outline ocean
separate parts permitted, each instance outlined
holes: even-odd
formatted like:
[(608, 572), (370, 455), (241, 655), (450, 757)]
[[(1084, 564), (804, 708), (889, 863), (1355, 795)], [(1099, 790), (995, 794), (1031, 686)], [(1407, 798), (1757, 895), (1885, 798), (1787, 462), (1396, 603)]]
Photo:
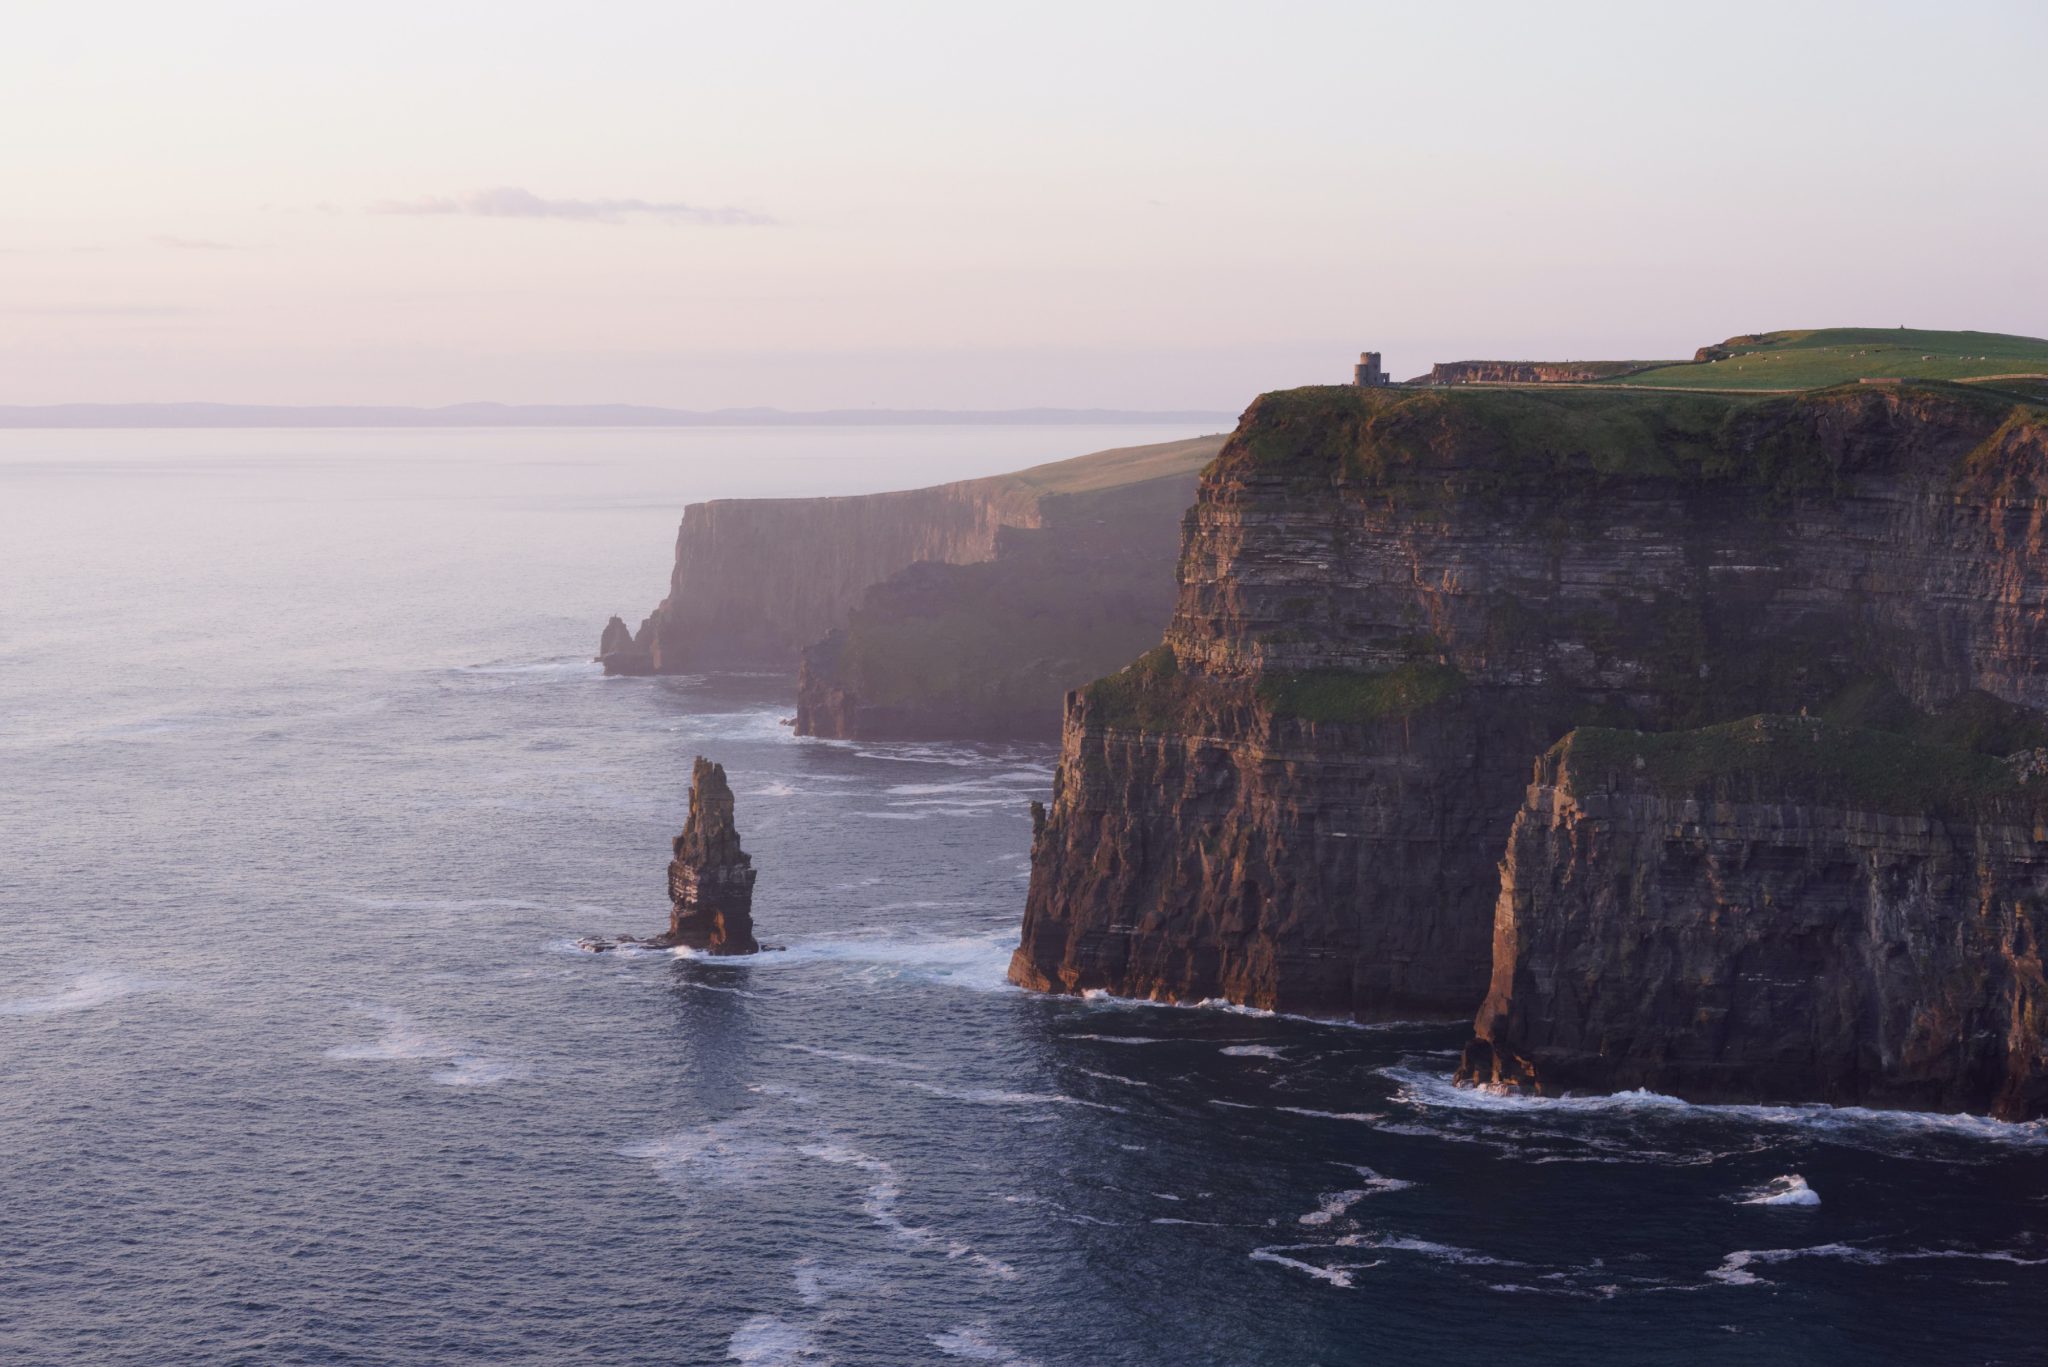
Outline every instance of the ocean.
[[(1451, 1088), (1457, 1024), (1351, 1027), (1238, 1010), (1037, 997), (1003, 981), (1026, 886), (1030, 799), (1049, 793), (1052, 747), (819, 742), (792, 736), (793, 681), (766, 674), (607, 681), (589, 658), (608, 614), (637, 622), (663, 591), (681, 505), (712, 496), (874, 492), (1193, 433), (1119, 428), (0, 432), (0, 1361), (30, 1364), (870, 1363), (1149, 1364), (2004, 1364), (2048, 1361), (2048, 1126), (1813, 1108), (1698, 1108), (1651, 1095), (1530, 1102)], [(583, 953), (576, 938), (665, 926), (664, 872), (695, 754), (726, 765), (758, 876), (756, 930), (780, 951), (716, 962), (663, 952)]]

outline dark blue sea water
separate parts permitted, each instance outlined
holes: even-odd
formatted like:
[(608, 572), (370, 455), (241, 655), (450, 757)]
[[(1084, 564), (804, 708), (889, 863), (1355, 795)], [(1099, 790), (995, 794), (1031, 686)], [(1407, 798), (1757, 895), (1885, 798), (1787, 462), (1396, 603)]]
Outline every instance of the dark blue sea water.
[[(2030, 1363), (2048, 1359), (2048, 1131), (1966, 1119), (1684, 1106), (1649, 1097), (1530, 1104), (1450, 1089), (1456, 1026), (1356, 1029), (1238, 1012), (1034, 998), (1002, 982), (1026, 881), (1027, 800), (1049, 789), (1049, 749), (799, 742), (786, 729), (791, 683), (771, 676), (606, 682), (585, 659), (608, 612), (642, 613), (660, 592), (679, 505), (706, 495), (867, 490), (980, 473), (1173, 432), (933, 431), (5, 434), (0, 443), (0, 1361), (27, 1363), (1654, 1363)], [(788, 950), (738, 962), (581, 953), (575, 937), (664, 924), (663, 870), (696, 753), (727, 765), (759, 876), (757, 926)]]

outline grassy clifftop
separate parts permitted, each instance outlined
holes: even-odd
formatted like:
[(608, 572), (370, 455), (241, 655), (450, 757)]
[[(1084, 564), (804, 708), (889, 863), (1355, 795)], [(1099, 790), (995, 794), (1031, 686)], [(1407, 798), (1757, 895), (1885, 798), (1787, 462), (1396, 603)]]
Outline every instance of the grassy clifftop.
[(1225, 438), (1220, 434), (1180, 441), (1108, 450), (1034, 467), (994, 478), (999, 482), (1036, 496), (1083, 494), (1199, 471), (1219, 450)]
[(1958, 746), (1926, 743), (1898, 733), (1838, 725), (1815, 717), (1757, 716), (1695, 731), (1649, 733), (1583, 726), (1560, 742), (1546, 759), (1557, 782), (1576, 789), (1645, 784), (1669, 797), (1701, 800), (1840, 803), (1897, 814), (1969, 814), (2017, 797), (2036, 802), (2048, 786), (2028, 763), (2006, 761)]
[(1618, 387), (1779, 390), (1819, 388), (1867, 379), (1981, 380), (2019, 375), (2048, 375), (2048, 340), (1987, 332), (1908, 329), (1835, 328), (1781, 331), (1741, 336), (1703, 350), (1711, 359), (1637, 372), (1605, 382)]
[(1739, 486), (1778, 496), (1827, 489), (1887, 447), (1844, 440), (1843, 434), (1866, 422), (1888, 424), (1896, 404), (1908, 404), (1920, 429), (1968, 444), (1982, 442), (2008, 423), (2048, 423), (2048, 411), (2000, 392), (1950, 384), (1848, 387), (1791, 395), (1669, 392), (1605, 386), (1463, 386), (1433, 389), (1314, 387), (1264, 394), (1251, 406), (1221, 461), (1319, 479), (1337, 475), (1353, 485), (1423, 496), (1455, 486), (1459, 493), (1537, 491), (1563, 478), (1586, 488), (1615, 480), (1663, 480), (1690, 487)]

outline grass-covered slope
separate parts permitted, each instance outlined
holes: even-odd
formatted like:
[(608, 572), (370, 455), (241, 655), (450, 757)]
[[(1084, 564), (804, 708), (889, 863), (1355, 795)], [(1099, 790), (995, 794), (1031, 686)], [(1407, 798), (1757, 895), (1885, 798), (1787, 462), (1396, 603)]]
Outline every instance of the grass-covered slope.
[(1831, 489), (1850, 473), (1846, 463), (1875, 453), (1829, 435), (1895, 402), (1912, 405), (1926, 424), (1988, 438), (2006, 425), (2043, 425), (2048, 412), (2001, 389), (1937, 383), (1875, 388), (1855, 384), (1796, 394), (1680, 392), (1601, 386), (1465, 386), (1441, 389), (1310, 387), (1269, 393), (1256, 400), (1220, 460), (1319, 480), (1337, 473), (1357, 487), (1421, 497), (1455, 488), (1461, 494), (1545, 493), (1563, 481), (1590, 490), (1612, 481), (1663, 480), (1687, 487), (1742, 486), (1776, 497)]
[(2048, 340), (1986, 332), (1907, 329), (1836, 328), (1783, 331), (1741, 336), (1702, 350), (1708, 359), (1638, 372), (1606, 382), (1617, 386), (1771, 390), (1819, 388), (1866, 379), (1994, 380), (2017, 376), (2048, 376)]

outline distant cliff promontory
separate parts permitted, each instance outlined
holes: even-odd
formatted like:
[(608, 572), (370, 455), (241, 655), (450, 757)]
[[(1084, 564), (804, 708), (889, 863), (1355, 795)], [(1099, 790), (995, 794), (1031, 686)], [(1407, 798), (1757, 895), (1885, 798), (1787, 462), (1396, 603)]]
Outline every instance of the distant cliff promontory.
[(611, 674), (662, 674), (721, 668), (801, 669), (800, 730), (826, 736), (1009, 736), (1057, 733), (1060, 695), (1154, 641), (1172, 608), (1180, 519), (1194, 495), (1196, 472), (1221, 448), (1220, 436), (1101, 452), (1012, 474), (906, 491), (834, 498), (718, 500), (685, 508), (668, 595), (634, 632), (616, 618), (603, 634), (600, 657)]

